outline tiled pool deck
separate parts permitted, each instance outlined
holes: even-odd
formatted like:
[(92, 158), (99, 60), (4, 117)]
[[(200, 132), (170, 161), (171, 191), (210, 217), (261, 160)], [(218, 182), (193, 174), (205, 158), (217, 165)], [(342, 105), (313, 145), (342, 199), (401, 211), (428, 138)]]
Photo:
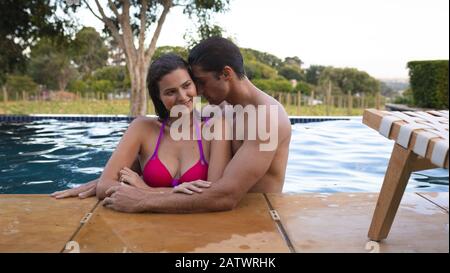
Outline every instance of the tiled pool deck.
[[(378, 195), (374, 193), (296, 194), (248, 194), (235, 210), (225, 212), (190, 214), (125, 214), (106, 209), (94, 198), (82, 200), (74, 199), (56, 200), (45, 195), (0, 195), (0, 252), (116, 252), (369, 252), (373, 251), (386, 252), (449, 252), (449, 218), (448, 213), (449, 193), (406, 193), (403, 199), (388, 238), (377, 244), (368, 240), (367, 233)], [(275, 220), (271, 216), (269, 207), (276, 210), (281, 220)], [(86, 215), (91, 215), (88, 220), (84, 219)]]

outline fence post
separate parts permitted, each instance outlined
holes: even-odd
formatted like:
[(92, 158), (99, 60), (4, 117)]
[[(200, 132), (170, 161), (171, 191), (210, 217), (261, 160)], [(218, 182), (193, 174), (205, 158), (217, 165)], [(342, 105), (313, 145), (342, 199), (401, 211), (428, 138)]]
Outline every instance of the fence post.
[(291, 94), (290, 93), (286, 93), (287, 97), (287, 98), (286, 102), (287, 106), (291, 105)]
[(310, 100), (312, 101), (310, 102), (312, 106), (313, 104), (314, 106), (314, 97), (315, 93), (314, 95), (314, 90), (312, 90)]
[(299, 90), (297, 93), (297, 116), (301, 115), (300, 114), (301, 100), (301, 93)]
[(326, 101), (326, 115), (329, 116), (330, 114), (330, 104), (331, 88), (331, 81), (329, 81), (328, 88), (326, 94), (325, 103)]
[(380, 108), (380, 92), (377, 92), (376, 95), (376, 109), (379, 110)]
[(350, 115), (351, 115), (352, 110), (353, 98), (350, 91), (348, 91), (347, 94), (347, 101), (348, 99), (347, 108), (347, 114)]
[(4, 102), (8, 102), (8, 93), (7, 93), (5, 85), (4, 84), (2, 88), (3, 92), (3, 100)]
[(365, 95), (366, 94), (362, 93), (361, 98), (361, 108), (364, 109), (365, 107)]

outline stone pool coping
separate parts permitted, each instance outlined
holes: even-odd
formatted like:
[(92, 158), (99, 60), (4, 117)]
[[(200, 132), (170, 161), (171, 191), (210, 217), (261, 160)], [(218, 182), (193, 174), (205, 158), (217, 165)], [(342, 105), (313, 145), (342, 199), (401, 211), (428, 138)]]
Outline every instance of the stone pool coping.
[[(94, 198), (56, 200), (46, 195), (6, 194), (0, 196), (0, 252), (202, 252), (206, 253), (229, 252), (284, 252), (288, 253), (307, 252), (449, 252), (449, 241), (448, 192), (440, 193), (405, 193), (389, 237), (379, 243), (370, 242), (366, 236), (378, 195), (377, 193), (350, 193), (266, 194), (252, 193), (245, 196), (236, 209), (225, 212), (186, 214), (129, 214), (116, 212), (105, 208)], [(278, 217), (272, 217), (271, 210), (275, 210)]]

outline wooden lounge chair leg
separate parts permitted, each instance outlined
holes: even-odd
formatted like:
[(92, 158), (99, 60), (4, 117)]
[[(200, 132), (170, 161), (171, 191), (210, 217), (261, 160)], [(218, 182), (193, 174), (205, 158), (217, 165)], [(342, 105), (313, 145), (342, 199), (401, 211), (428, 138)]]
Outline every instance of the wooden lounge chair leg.
[(395, 143), (391, 156), (384, 180), (372, 220), (368, 235), (371, 240), (378, 241), (385, 239), (388, 235), (395, 216), (412, 171), (412, 167), (417, 156), (411, 151)]

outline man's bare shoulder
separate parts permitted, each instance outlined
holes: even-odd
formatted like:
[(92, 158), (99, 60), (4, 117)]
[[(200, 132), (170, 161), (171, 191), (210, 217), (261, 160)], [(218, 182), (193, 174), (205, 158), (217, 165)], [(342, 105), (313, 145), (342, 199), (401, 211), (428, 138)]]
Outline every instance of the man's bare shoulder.
[[(269, 95), (265, 93), (264, 92), (265, 97), (265, 101), (266, 105), (271, 106), (276, 106), (278, 111), (277, 112), (277, 116), (275, 120), (273, 118), (275, 117), (270, 117), (271, 121), (273, 122), (277, 122), (278, 126), (279, 134), (281, 137), (281, 141), (291, 136), (291, 125), (289, 117), (285, 109), (281, 103)], [(267, 111), (268, 115), (270, 111)]]

